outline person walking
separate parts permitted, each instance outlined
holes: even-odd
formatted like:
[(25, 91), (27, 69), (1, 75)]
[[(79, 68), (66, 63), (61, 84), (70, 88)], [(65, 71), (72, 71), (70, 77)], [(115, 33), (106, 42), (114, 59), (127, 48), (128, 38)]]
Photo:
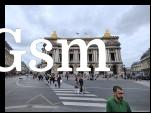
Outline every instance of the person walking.
[(61, 76), (59, 75), (57, 79), (58, 84), (58, 88), (60, 88), (61, 82)]
[(55, 75), (52, 75), (52, 79), (54, 85), (55, 82)]
[(46, 73), (45, 78), (46, 80), (49, 84), (49, 77)]
[(69, 73), (66, 73), (65, 76), (68, 81), (69, 75)]
[(79, 94), (79, 90), (80, 92), (79, 88), (79, 84), (78, 77), (76, 77), (75, 80), (75, 93)]
[(113, 89), (113, 96), (112, 96), (107, 100), (106, 107), (106, 111), (109, 112), (131, 112), (131, 109), (128, 103), (128, 102), (123, 99), (124, 97), (124, 93), (123, 89), (119, 86), (114, 86)]
[(80, 93), (83, 93), (83, 80), (81, 76), (80, 75), (79, 81), (80, 89)]
[(49, 74), (49, 81), (50, 85), (52, 81), (52, 76), (53, 75)]

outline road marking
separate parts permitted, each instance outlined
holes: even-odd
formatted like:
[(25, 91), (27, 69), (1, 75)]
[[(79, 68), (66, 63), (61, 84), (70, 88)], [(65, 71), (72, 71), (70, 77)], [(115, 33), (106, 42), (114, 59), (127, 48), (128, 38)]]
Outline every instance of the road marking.
[(19, 78), (16, 82), (16, 84), (18, 87), (31, 88), (50, 88), (48, 87), (43, 87), (31, 86), (26, 86), (24, 85), (19, 83)]
[(93, 94), (74, 94), (62, 93), (56, 93), (56, 95), (68, 95), (72, 96), (70, 95), (74, 96), (74, 95), (78, 96), (82, 95), (80, 96), (97, 96)]
[(20, 108), (24, 108), (29, 106), (27, 105), (20, 105), (18, 106), (9, 106), (4, 108), (7, 109), (11, 109)]
[(53, 105), (53, 103), (48, 100), (45, 96), (41, 95), (41, 97), (47, 101), (50, 105)]
[(132, 110), (132, 112), (151, 112), (148, 110)]
[(58, 108), (58, 106), (48, 106), (36, 105), (32, 105), (32, 108)]
[(72, 88), (73, 89), (66, 88), (68, 89), (61, 89), (63, 88), (60, 89), (52, 88), (52, 90), (57, 91), (68, 90), (76, 90)]
[(28, 103), (40, 96), (41, 95), (37, 95), (33, 97), (27, 101), (25, 102)]
[(62, 103), (65, 105), (69, 105), (78, 106), (83, 106), (96, 107), (106, 107), (106, 103), (95, 103), (81, 102), (67, 102), (63, 101)]
[(51, 105), (53, 105), (46, 97), (41, 94), (38, 95), (33, 97), (25, 103), (29, 103), (39, 97), (41, 97)]
[[(128, 89), (133, 90), (151, 90), (149, 88), (145, 89), (147, 88), (124, 88), (122, 89), (126, 89), (130, 90)], [(90, 88), (100, 89), (107, 90), (111, 90), (113, 88), (106, 88), (94, 87), (87, 87), (87, 89)]]
[[(74, 93), (76, 91), (74, 90), (70, 91), (55, 91), (53, 92), (60, 93)], [(87, 92), (84, 93), (91, 93), (89, 92), (85, 91)]]
[(106, 103), (106, 100), (102, 98), (93, 98), (81, 97), (59, 97), (59, 99), (63, 99), (64, 101), (64, 99), (69, 100), (83, 100), (96, 101), (105, 101)]

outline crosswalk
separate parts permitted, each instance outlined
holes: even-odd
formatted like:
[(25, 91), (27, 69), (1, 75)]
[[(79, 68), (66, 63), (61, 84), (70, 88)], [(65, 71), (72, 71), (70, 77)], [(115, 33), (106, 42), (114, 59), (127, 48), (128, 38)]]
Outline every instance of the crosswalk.
[(62, 103), (63, 105), (68, 106), (80, 106), (85, 107), (83, 106), (90, 107), (94, 107), (105, 108), (106, 106), (106, 99), (98, 97), (94, 94), (91, 93), (87, 91), (83, 94), (77, 94), (75, 90), (77, 90), (73, 87), (64, 88), (57, 88), (53, 87), (52, 89), (58, 97)]

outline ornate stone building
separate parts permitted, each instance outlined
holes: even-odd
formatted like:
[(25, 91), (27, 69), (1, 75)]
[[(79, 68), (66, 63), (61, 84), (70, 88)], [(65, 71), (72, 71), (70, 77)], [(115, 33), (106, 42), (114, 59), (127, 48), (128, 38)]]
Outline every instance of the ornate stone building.
[[(14, 56), (9, 53), (11, 49), (12, 50), (13, 50), (11, 46), (5, 41), (5, 67), (7, 67), (11, 66), (14, 60)], [(11, 70), (13, 71), (7, 72), (6, 71), (5, 75), (14, 74), (16, 74), (15, 69)]]
[(145, 75), (149, 75), (150, 77), (150, 47), (141, 57), (140, 61), (141, 63), (141, 69), (144, 73)]
[[(50, 71), (48, 72), (53, 73), (58, 73), (57, 70), (58, 67), (61, 67), (62, 54), (61, 51), (61, 45), (56, 42), (57, 39), (67, 39), (68, 43), (69, 44), (72, 40), (77, 39), (81, 39), (85, 41), (87, 45), (91, 40), (96, 39), (100, 39), (104, 41), (106, 48), (106, 66), (110, 68), (111, 72), (112, 73), (120, 75), (122, 70), (122, 63), (120, 42), (118, 41), (119, 37), (117, 36), (110, 36), (112, 35), (108, 32), (110, 31), (106, 31), (103, 37), (82, 38), (78, 37), (80, 38), (60, 38), (58, 37), (56, 32), (53, 32), (51, 35), (51, 37), (45, 37), (45, 39), (49, 40), (53, 46), (53, 49), (49, 52), (44, 49), (45, 45), (44, 43), (42, 50), (43, 52), (48, 54), (52, 57), (54, 61), (54, 64)], [(83, 72), (87, 74), (91, 73), (98, 74), (103, 74), (106, 72), (95, 72), (94, 70), (98, 65), (98, 47), (95, 45), (91, 45), (88, 49), (88, 56), (87, 54), (88, 61), (88, 67), (92, 68), (90, 72)], [(73, 70), (73, 71), (69, 73), (73, 74), (77, 74), (78, 73), (76, 70), (77, 67), (80, 67), (80, 50), (78, 45), (74, 45), (70, 47), (69, 52), (69, 68), (70, 66)], [(44, 67), (46, 64), (43, 60), (42, 63)], [(62, 73), (64, 72), (59, 72)], [(109, 71), (108, 73), (110, 73)]]
[[(14, 61), (14, 57), (11, 53), (10, 55), (10, 50), (13, 50), (11, 46), (5, 41), (5, 67), (8, 67), (12, 65)], [(24, 74), (28, 72), (29, 72), (29, 70), (25, 63), (22, 61), (21, 65), (22, 71), (18, 72), (17, 72), (15, 68), (11, 71), (5, 73), (5, 75), (12, 75), (19, 74), (23, 73)]]
[(14, 57), (14, 56), (9, 53), (10, 51), (11, 50), (12, 50), (11, 46), (5, 41), (5, 66), (9, 66), (12, 65)]
[(131, 68), (132, 72), (139, 73), (137, 72), (141, 72), (141, 65), (140, 61), (136, 61), (138, 62), (134, 62), (131, 66)]
[(150, 48), (145, 52), (144, 52), (140, 59), (140, 61), (133, 63), (131, 67), (132, 72), (138, 73), (139, 72), (143, 72), (145, 76), (146, 75), (150, 76)]

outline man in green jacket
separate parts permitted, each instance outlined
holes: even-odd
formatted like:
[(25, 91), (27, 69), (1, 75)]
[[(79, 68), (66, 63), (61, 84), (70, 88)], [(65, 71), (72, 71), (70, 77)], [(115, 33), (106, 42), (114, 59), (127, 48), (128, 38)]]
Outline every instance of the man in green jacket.
[(128, 101), (127, 103), (124, 99), (123, 101), (124, 92), (122, 88), (118, 86), (114, 86), (113, 89), (113, 96), (108, 99), (106, 106), (106, 111), (109, 112), (131, 112), (131, 109), (128, 103)]

